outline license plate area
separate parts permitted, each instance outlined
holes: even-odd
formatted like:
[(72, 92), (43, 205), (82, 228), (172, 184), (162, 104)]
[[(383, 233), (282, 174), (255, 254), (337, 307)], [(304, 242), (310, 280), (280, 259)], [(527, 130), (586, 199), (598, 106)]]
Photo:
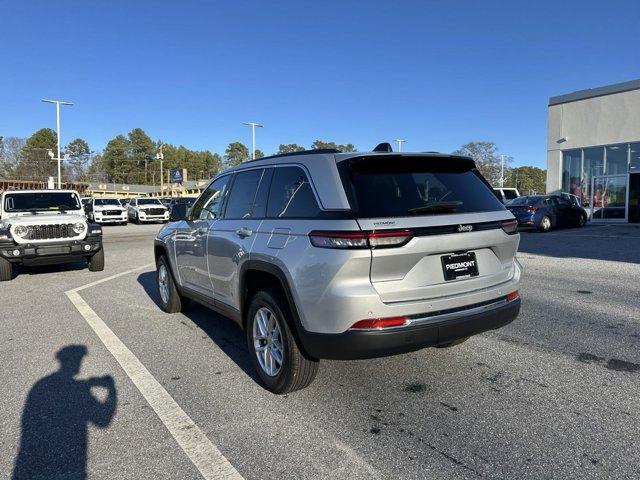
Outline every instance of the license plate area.
[(50, 247), (41, 247), (37, 248), (36, 252), (38, 256), (60, 255), (69, 254), (71, 250), (69, 246), (52, 246)]
[(475, 252), (467, 252), (463, 253), (459, 253), (441, 256), (444, 277), (446, 281), (456, 280), (461, 279), (474, 277), (479, 275)]

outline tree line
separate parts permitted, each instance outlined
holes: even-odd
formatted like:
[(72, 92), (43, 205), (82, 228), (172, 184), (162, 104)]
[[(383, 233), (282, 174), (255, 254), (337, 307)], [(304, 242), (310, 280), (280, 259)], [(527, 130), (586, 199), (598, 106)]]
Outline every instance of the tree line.
[[(61, 152), (65, 159), (62, 166), (63, 181), (94, 182), (107, 182), (137, 184), (160, 184), (160, 165), (156, 155), (162, 145), (163, 169), (186, 168), (190, 179), (205, 179), (213, 177), (224, 168), (239, 164), (250, 159), (251, 155), (249, 148), (239, 141), (231, 142), (222, 156), (208, 150), (193, 150), (181, 145), (175, 145), (152, 139), (142, 128), (135, 128), (126, 135), (120, 134), (108, 141), (103, 151), (92, 151), (85, 139), (77, 138), (68, 143)], [(34, 132), (29, 138), (0, 137), (0, 178), (40, 180), (57, 175), (57, 161), (51, 159), (48, 150), (56, 152), (57, 139), (56, 132), (47, 127)], [(469, 156), (474, 159), (479, 170), (493, 186), (500, 186), (502, 159), (495, 142), (475, 141), (467, 143), (452, 153)], [(512, 158), (504, 155), (504, 186), (539, 192), (545, 192), (546, 170), (529, 166), (511, 168)], [(344, 152), (355, 152), (356, 148), (352, 143), (340, 144), (331, 141), (317, 140), (311, 144), (310, 149), (334, 149)], [(304, 146), (293, 143), (279, 145), (276, 154), (292, 153), (305, 150)], [(256, 150), (256, 159), (266, 156), (261, 150)]]

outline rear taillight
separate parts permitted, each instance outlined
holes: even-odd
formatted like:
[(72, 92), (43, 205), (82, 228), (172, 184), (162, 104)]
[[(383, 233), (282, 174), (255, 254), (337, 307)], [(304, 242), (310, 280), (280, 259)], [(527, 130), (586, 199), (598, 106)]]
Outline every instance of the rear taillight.
[(509, 221), (504, 221), (500, 223), (501, 227), (505, 233), (509, 234), (513, 234), (517, 233), (517, 230), (518, 224), (517, 220), (507, 220)]
[(365, 329), (370, 330), (370, 329), (381, 330), (387, 328), (403, 326), (407, 321), (407, 317), (402, 316), (400, 317), (393, 317), (383, 318), (369, 319), (361, 320), (352, 325), (351, 330)]
[(506, 295), (506, 300), (509, 302), (516, 300), (520, 296), (518, 290), (515, 291), (510, 293)]
[(308, 234), (312, 245), (322, 248), (351, 249), (382, 248), (398, 247), (406, 244), (412, 237), (412, 231), (406, 230), (361, 231), (313, 231)]

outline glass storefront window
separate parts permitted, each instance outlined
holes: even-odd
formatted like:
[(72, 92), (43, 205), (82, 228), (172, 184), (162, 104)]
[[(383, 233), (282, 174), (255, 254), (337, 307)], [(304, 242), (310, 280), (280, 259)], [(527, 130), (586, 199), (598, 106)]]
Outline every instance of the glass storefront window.
[(562, 190), (562, 191), (576, 196), (581, 199), (582, 197), (581, 179), (582, 163), (582, 152), (580, 149), (564, 151), (563, 154)]
[(640, 173), (640, 143), (630, 143), (630, 159), (629, 170), (632, 174), (637, 172)]
[(605, 169), (604, 173), (607, 175), (626, 174), (628, 170), (628, 144), (619, 145), (606, 146)]
[(594, 176), (603, 175), (605, 166), (604, 163), (604, 147), (594, 147), (583, 149), (584, 160), (583, 165), (583, 169), (581, 178), (581, 182), (583, 194), (582, 199), (583, 205), (589, 205), (591, 200), (591, 183)]

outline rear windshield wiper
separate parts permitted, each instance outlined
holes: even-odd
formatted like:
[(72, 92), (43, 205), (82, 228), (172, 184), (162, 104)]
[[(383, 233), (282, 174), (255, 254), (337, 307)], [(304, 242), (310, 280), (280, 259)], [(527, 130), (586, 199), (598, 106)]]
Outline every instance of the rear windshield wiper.
[(462, 201), (450, 201), (446, 202), (435, 202), (431, 203), (421, 206), (409, 209), (408, 212), (411, 213), (418, 213), (438, 211), (446, 212), (450, 212), (452, 213), (456, 211), (456, 207), (462, 205)]

